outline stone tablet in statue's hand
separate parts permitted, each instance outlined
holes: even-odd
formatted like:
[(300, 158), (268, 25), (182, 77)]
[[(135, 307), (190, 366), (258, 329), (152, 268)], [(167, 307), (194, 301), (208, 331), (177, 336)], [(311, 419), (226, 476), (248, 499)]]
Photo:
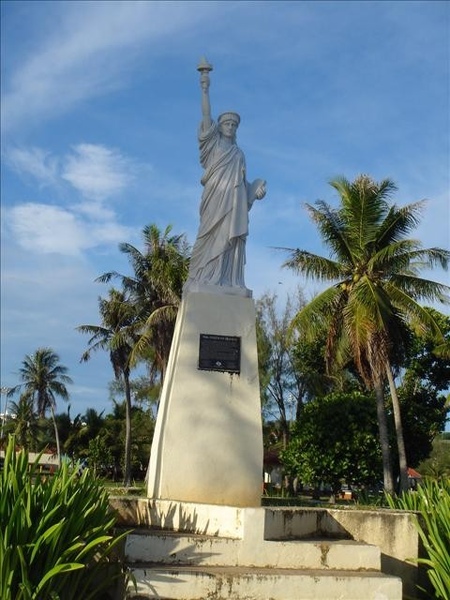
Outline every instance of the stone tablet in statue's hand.
[(251, 193), (252, 199), (257, 199), (259, 200), (263, 198), (266, 194), (266, 181), (261, 179), (257, 179), (252, 182), (251, 186)]

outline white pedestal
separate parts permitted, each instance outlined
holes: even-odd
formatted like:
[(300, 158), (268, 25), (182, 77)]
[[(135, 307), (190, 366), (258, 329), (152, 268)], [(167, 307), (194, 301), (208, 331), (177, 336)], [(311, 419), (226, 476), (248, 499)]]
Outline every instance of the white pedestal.
[[(247, 297), (191, 292), (185, 294), (180, 307), (167, 371), (164, 382), (150, 459), (148, 493), (148, 498), (244, 507), (259, 506), (262, 490), (263, 458), (262, 428), (256, 340), (254, 300)], [(240, 374), (199, 369), (199, 343), (201, 334), (206, 335), (240, 337)]]

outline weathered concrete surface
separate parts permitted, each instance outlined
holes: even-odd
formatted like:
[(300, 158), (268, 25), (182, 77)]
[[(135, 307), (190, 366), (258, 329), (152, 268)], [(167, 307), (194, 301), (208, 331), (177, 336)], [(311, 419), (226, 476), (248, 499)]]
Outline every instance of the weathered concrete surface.
[(244, 518), (262, 509), (243, 509), (242, 507), (213, 505), (172, 501), (168, 500), (151, 500), (144, 498), (132, 498), (110, 497), (110, 505), (117, 513), (119, 525), (135, 527), (150, 527), (201, 534), (235, 538), (242, 538), (244, 534)]
[[(118, 509), (121, 523), (126, 526), (153, 527), (235, 539), (247, 539), (246, 544), (240, 555), (243, 561), (252, 564), (251, 557), (260, 552), (263, 558), (270, 542), (277, 540), (295, 540), (320, 538), (340, 540), (346, 539), (377, 546), (380, 550), (381, 571), (386, 574), (400, 577), (403, 583), (404, 598), (418, 598), (417, 583), (424, 585), (423, 574), (413, 562), (421, 552), (420, 539), (414, 525), (414, 514), (405, 511), (316, 508), (259, 508), (247, 509), (229, 506), (223, 507), (190, 503), (164, 502), (153, 502), (146, 499), (111, 499), (112, 506)], [(271, 564), (277, 564), (276, 553), (283, 547), (277, 545), (271, 558)], [(244, 560), (246, 546), (249, 554)]]
[(310, 537), (316, 535), (337, 538), (347, 538), (372, 544), (381, 549), (381, 568), (382, 572), (400, 577), (403, 582), (405, 596), (413, 598), (418, 597), (417, 586), (425, 584), (423, 571), (413, 562), (421, 555), (421, 541), (414, 523), (415, 516), (411, 512), (386, 509), (371, 510), (319, 508), (266, 508), (265, 531), (266, 537), (277, 539)]
[(265, 569), (230, 567), (180, 567), (154, 566), (150, 568), (134, 569), (134, 573), (139, 583), (136, 598), (175, 598), (179, 600), (263, 600), (401, 600), (401, 583), (399, 579), (386, 576), (380, 573), (351, 573), (344, 571), (306, 571), (302, 572), (296, 569), (281, 569), (269, 568)]
[(380, 550), (375, 546), (351, 540), (332, 540), (328, 539), (273, 541), (260, 540), (257, 545), (245, 538), (236, 539), (188, 533), (168, 532), (163, 530), (141, 529), (128, 535), (125, 547), (125, 556), (127, 564), (144, 563), (155, 563), (210, 566), (241, 566), (285, 568), (298, 569), (362, 571), (380, 571)]
[[(152, 499), (248, 507), (259, 506), (262, 486), (263, 446), (256, 334), (256, 318), (255, 305), (253, 299), (233, 295), (194, 292), (184, 295), (177, 318), (167, 371), (164, 380), (149, 465), (148, 497)], [(215, 366), (208, 364), (211, 369), (199, 368), (199, 350), (200, 338), (208, 335), (222, 340), (209, 357)], [(225, 340), (239, 342), (240, 352), (232, 351), (239, 372), (220, 371), (222, 363), (219, 357), (225, 346)]]

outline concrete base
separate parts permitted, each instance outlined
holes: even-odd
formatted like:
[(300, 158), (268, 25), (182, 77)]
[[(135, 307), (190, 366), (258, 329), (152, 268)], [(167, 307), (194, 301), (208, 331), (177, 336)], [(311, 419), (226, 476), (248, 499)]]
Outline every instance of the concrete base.
[(297, 569), (287, 569), (263, 568), (155, 566), (151, 568), (134, 568), (133, 573), (137, 581), (137, 595), (132, 593), (127, 597), (139, 599), (204, 600), (208, 599), (222, 600), (401, 600), (401, 581), (378, 573), (354, 573), (335, 571), (304, 571)]
[(237, 539), (151, 529), (149, 530), (136, 530), (128, 535), (125, 549), (127, 564), (132, 565), (138, 564), (191, 565), (206, 567), (222, 566), (267, 568), (269, 564), (273, 568), (313, 570), (368, 571), (380, 572), (380, 550), (375, 546), (351, 540), (336, 540), (324, 538), (316, 538), (305, 540), (257, 540), (252, 536), (247, 536), (242, 539)]
[[(353, 569), (374, 568), (373, 546), (381, 552), (381, 572), (402, 579), (404, 598), (418, 598), (417, 586), (427, 587), (426, 572), (414, 562), (421, 555), (421, 542), (414, 523), (415, 515), (410, 512), (385, 509), (368, 510), (329, 508), (282, 507), (248, 508), (147, 500), (143, 498), (118, 498), (110, 498), (111, 507), (116, 513), (121, 527), (138, 529), (127, 542), (127, 552), (135, 563), (144, 560), (169, 563), (178, 556), (184, 562), (193, 562), (188, 557), (206, 566), (212, 564), (222, 557), (225, 565), (256, 565), (293, 566), (287, 559), (287, 553), (299, 565), (311, 568), (315, 559), (317, 565), (318, 547), (326, 553), (327, 567), (341, 570), (353, 565)], [(171, 536), (157, 558), (150, 550), (144, 551), (145, 539), (149, 531), (158, 532), (160, 536)], [(150, 546), (158, 553), (162, 542), (153, 537)], [(343, 549), (342, 541), (358, 542)], [(193, 536), (207, 537), (208, 542), (201, 542)], [(184, 538), (174, 536), (173, 531), (186, 534)], [(361, 548), (361, 541), (372, 548)]]
[[(148, 496), (152, 499), (248, 507), (260, 505), (263, 462), (263, 447), (254, 304), (251, 298), (191, 291), (183, 298), (178, 315), (167, 373), (164, 382), (150, 460)], [(199, 343), (201, 334), (240, 338), (239, 374), (199, 368)]]
[[(141, 515), (139, 523), (151, 526), (132, 531), (128, 536), (125, 548), (126, 562), (136, 580), (137, 590), (129, 589), (127, 598), (151, 599), (204, 600), (208, 598), (219, 600), (350, 600), (402, 600), (402, 579), (381, 572), (381, 553), (377, 546), (353, 539), (336, 523), (336, 517), (323, 512), (321, 516), (314, 511), (258, 508), (248, 508), (163, 501), (147, 501), (147, 512)], [(131, 524), (122, 512), (123, 520)]]

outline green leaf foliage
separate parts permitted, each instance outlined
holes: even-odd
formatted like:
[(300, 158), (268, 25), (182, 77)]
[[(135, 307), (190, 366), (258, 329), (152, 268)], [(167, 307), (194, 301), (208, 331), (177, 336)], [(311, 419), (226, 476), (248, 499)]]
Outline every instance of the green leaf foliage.
[(359, 486), (373, 484), (380, 478), (381, 468), (381, 454), (377, 436), (377, 424), (374, 397), (356, 392), (348, 393), (334, 393), (312, 401), (305, 405), (299, 422), (295, 425), (287, 449), (280, 454), (286, 472), (292, 476), (297, 476), (303, 484), (316, 485), (322, 483), (330, 485), (334, 491), (338, 490), (343, 482)]
[(445, 600), (450, 600), (450, 479), (444, 478), (440, 480), (427, 480), (418, 487), (417, 491), (403, 493), (399, 498), (387, 494), (387, 500), (391, 508), (417, 511), (421, 515), (415, 522), (425, 550), (426, 556), (418, 559), (418, 563), (424, 565), (427, 569), (427, 574), (433, 589), (429, 597)]
[(339, 195), (338, 208), (320, 200), (306, 208), (328, 251), (328, 257), (319, 256), (298, 248), (288, 250), (290, 256), (284, 265), (297, 273), (330, 285), (298, 312), (293, 321), (294, 328), (307, 338), (313, 339), (326, 326), (327, 338), (325, 359), (328, 371), (331, 375), (352, 361), (367, 388), (376, 392), (385, 489), (394, 491), (391, 451), (384, 405), (384, 386), (388, 380), (393, 408), (401, 489), (407, 489), (407, 463), (400, 407), (393, 377), (393, 368), (400, 364), (410, 341), (410, 326), (430, 339), (442, 355), (448, 354), (448, 344), (434, 315), (422, 306), (422, 302), (435, 302), (450, 303), (450, 287), (421, 277), (421, 271), (438, 266), (446, 270), (450, 262), (450, 250), (438, 248), (423, 248), (421, 242), (408, 236), (420, 222), (424, 203), (418, 202), (401, 206), (392, 203), (391, 199), (397, 188), (391, 180), (387, 179), (377, 182), (367, 175), (360, 175), (352, 182), (343, 177), (334, 178), (330, 183)]
[(114, 536), (115, 517), (110, 512), (107, 493), (87, 470), (79, 477), (76, 469), (72, 469), (65, 462), (54, 476), (44, 476), (39, 471), (38, 461), (29, 466), (28, 452), (15, 450), (15, 438), (11, 436), (6, 450), (4, 465), (0, 480), (0, 517), (2, 525), (0, 532), (0, 599), (5, 600), (104, 600), (110, 599), (111, 583), (116, 588), (124, 586), (126, 577), (118, 557), (118, 545), (126, 534)]
[(40, 417), (44, 417), (46, 412), (51, 408), (56, 406), (56, 397), (60, 397), (68, 401), (69, 395), (66, 385), (72, 383), (72, 379), (67, 374), (68, 369), (59, 362), (59, 355), (50, 348), (39, 348), (32, 354), (26, 356), (19, 371), (19, 375), (22, 383), (16, 386), (9, 391), (8, 395), (12, 395), (19, 391), (21, 391), (26, 399), (31, 399), (36, 406), (37, 412)]
[(432, 451), (428, 458), (419, 465), (418, 470), (424, 477), (445, 478), (443, 477), (450, 478), (450, 432), (444, 432), (438, 436), (433, 440)]

